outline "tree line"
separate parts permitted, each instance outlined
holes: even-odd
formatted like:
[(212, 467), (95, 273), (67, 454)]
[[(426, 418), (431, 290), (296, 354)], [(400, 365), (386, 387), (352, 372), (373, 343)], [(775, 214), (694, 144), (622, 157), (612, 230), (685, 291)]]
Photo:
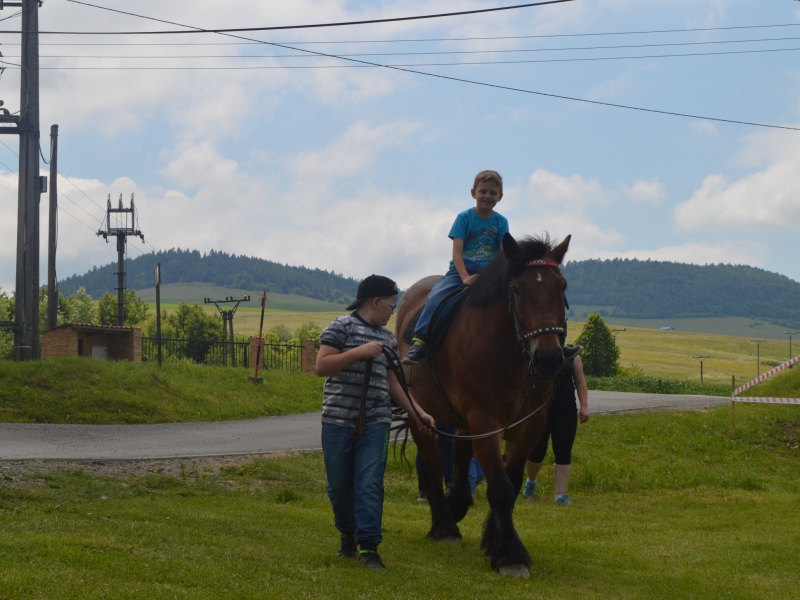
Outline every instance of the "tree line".
[[(272, 292), (297, 295), (347, 305), (355, 297), (358, 281), (335, 273), (322, 270), (291, 266), (253, 257), (231, 255), (224, 252), (213, 251), (203, 254), (195, 250), (172, 249), (143, 255), (126, 262), (127, 287), (131, 289), (142, 289), (153, 287), (153, 269), (160, 261), (162, 269), (162, 284), (199, 282), (247, 290), (268, 289)], [(116, 263), (110, 263), (101, 267), (96, 267), (82, 275), (74, 275), (59, 282), (59, 288), (69, 295), (82, 286), (90, 294), (97, 297), (112, 289), (116, 283)]]
[(792, 327), (800, 326), (800, 283), (781, 275), (750, 266), (725, 264), (707, 265), (695, 265), (669, 262), (629, 259), (572, 261), (564, 266), (563, 272), (568, 282), (567, 297), (572, 305), (612, 307), (606, 311), (606, 316), (641, 318), (679, 318), (731, 316), (768, 319), (781, 325)]

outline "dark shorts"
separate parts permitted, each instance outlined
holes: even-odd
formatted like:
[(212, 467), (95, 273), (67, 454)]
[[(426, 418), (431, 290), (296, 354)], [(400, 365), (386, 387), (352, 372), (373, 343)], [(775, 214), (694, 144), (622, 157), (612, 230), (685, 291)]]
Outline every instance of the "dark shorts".
[(578, 420), (576, 411), (565, 411), (554, 414), (548, 413), (546, 427), (539, 441), (529, 456), (530, 462), (541, 463), (546, 455), (548, 446), (548, 442), (552, 437), (552, 445), (556, 465), (571, 465), (571, 451), (576, 436)]

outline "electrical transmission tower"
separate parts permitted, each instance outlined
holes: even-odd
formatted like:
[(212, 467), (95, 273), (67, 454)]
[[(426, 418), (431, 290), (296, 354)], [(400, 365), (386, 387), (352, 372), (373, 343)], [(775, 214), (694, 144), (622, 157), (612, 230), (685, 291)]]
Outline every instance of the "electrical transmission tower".
[[(119, 199), (118, 208), (112, 208), (109, 194), (107, 201), (107, 210), (106, 229), (97, 231), (97, 236), (103, 236), (107, 243), (109, 236), (116, 236), (117, 240), (118, 261), (117, 282), (117, 295), (118, 299), (117, 316), (117, 326), (123, 326), (125, 314), (124, 307), (124, 295), (126, 283), (125, 263), (126, 243), (128, 236), (140, 237), (144, 244), (144, 235), (138, 228), (138, 220), (135, 209), (133, 193), (131, 195), (130, 208), (123, 208), (122, 193)], [(115, 217), (112, 224), (112, 215)]]
[[(250, 296), (246, 295), (241, 299), (236, 299), (232, 297), (227, 297), (223, 300), (212, 300), (209, 298), (204, 298), (204, 304), (215, 304), (223, 320), (223, 366), (227, 366), (227, 358), (225, 350), (227, 343), (227, 337), (228, 327), (230, 330), (230, 338), (231, 366), (236, 367), (235, 342), (233, 324), (233, 317), (240, 303), (250, 301)], [(223, 309), (219, 304), (235, 303), (232, 309)]]

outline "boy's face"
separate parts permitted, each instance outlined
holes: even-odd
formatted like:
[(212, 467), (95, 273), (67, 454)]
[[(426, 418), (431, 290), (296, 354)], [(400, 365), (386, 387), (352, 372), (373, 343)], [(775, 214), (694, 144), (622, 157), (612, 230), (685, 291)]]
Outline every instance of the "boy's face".
[(374, 325), (385, 326), (391, 318), (397, 303), (397, 295), (389, 297), (378, 298), (374, 315), (372, 322)]
[(479, 182), (475, 188), (471, 190), (471, 195), (476, 201), (476, 212), (482, 216), (489, 216), (497, 203), (502, 199), (503, 195), (498, 186), (489, 180), (484, 182)]

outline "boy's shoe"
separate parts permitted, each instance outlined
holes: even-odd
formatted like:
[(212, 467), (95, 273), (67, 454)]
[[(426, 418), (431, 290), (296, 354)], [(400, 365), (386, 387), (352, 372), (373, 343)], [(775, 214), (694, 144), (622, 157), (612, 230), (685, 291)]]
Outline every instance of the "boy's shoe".
[(567, 494), (566, 493), (556, 494), (554, 501), (555, 504), (566, 505), (571, 505), (571, 503)]
[(402, 361), (402, 365), (412, 366), (420, 364), (425, 358), (426, 354), (426, 350), (424, 346), (415, 342), (408, 350)]
[(359, 552), (358, 560), (361, 564), (370, 569), (386, 569), (380, 558), (379, 554), (375, 551), (367, 551), (363, 550)]
[(537, 487), (537, 480), (533, 480), (527, 479), (523, 491), (523, 499), (530, 500), (534, 499), (535, 494)]
[(356, 543), (354, 537), (350, 535), (341, 534), (341, 540), (340, 547), (337, 553), (338, 557), (352, 558), (356, 558), (358, 553)]
[(579, 355), (583, 349), (583, 345), (565, 345), (563, 349), (563, 353), (566, 360), (572, 359)]

